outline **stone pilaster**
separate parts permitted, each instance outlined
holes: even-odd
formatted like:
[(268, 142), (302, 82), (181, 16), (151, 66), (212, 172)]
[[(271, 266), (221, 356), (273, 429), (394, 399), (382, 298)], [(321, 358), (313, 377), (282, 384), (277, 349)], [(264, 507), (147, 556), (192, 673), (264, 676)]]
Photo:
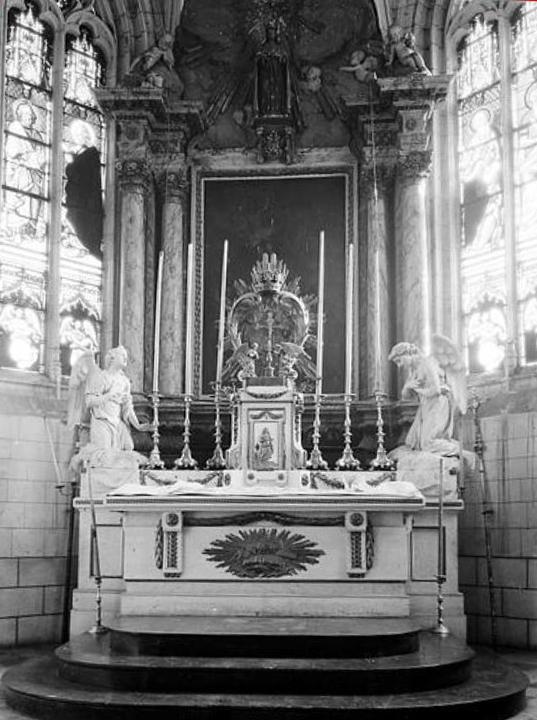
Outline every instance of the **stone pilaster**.
[(184, 226), (185, 204), (188, 186), (185, 166), (174, 166), (161, 171), (158, 177), (158, 186), (162, 207), (162, 249), (164, 253), (163, 275), (159, 381), (160, 392), (164, 395), (176, 395), (183, 393), (183, 380), (185, 351), (184, 340), (184, 309), (186, 258), (184, 238)]

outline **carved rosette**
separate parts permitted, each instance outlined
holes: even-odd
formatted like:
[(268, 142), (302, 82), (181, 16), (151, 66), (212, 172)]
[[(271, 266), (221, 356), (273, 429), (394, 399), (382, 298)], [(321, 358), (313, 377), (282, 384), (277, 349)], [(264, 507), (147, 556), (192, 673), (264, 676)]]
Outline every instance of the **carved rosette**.
[(432, 160), (432, 154), (431, 150), (423, 150), (421, 151), (414, 151), (402, 156), (398, 164), (397, 170), (398, 178), (403, 185), (412, 185), (427, 177), (430, 173)]

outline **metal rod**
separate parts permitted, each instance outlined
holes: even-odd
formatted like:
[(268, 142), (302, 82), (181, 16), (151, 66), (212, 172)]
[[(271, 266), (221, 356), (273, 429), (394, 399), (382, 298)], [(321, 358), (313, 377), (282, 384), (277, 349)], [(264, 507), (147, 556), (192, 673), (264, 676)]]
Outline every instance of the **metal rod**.
[(197, 468), (198, 464), (191, 454), (190, 443), (190, 429), (191, 425), (190, 416), (190, 407), (192, 400), (191, 396), (187, 394), (184, 398), (185, 405), (184, 420), (183, 445), (181, 456), (175, 460), (174, 466), (179, 469), (193, 469)]
[(478, 458), (478, 466), (482, 496), (482, 510), (485, 544), (485, 551), (489, 600), (491, 639), (492, 648), (496, 648), (497, 643), (495, 588), (493, 569), (493, 560), (491, 536), (491, 522), (494, 511), (491, 504), (488, 481), (484, 459), (485, 446), (484, 444), (479, 416), (479, 409), (481, 405), (480, 400), (474, 389), (472, 393), (471, 407), (474, 425), (474, 450)]
[(443, 636), (451, 634), (444, 622), (444, 606), (443, 585), (446, 581), (445, 539), (444, 522), (444, 458), (440, 456), (439, 463), (439, 479), (438, 512), (438, 546), (437, 569), (436, 581), (437, 585), (437, 597), (436, 601), (437, 607), (437, 617), (436, 624), (432, 631), (436, 634)]
[(90, 633), (97, 635), (107, 632), (107, 630), (102, 624), (102, 579), (100, 558), (95, 507), (92, 490), (91, 472), (87, 472), (88, 486), (88, 492), (90, 504), (91, 528), (91, 553), (94, 579), (96, 587), (96, 593), (95, 606), (96, 618), (95, 625), (90, 629)]
[(384, 423), (382, 411), (383, 401), (385, 395), (381, 390), (377, 389), (375, 392), (375, 398), (377, 415), (377, 419), (376, 423), (377, 427), (377, 451), (376, 456), (371, 462), (369, 467), (373, 470), (381, 470), (390, 471), (395, 469), (395, 462), (389, 458), (384, 445), (385, 436), (384, 429)]
[(352, 399), (352, 394), (345, 394), (345, 410), (344, 433), (344, 439), (345, 443), (343, 453), (336, 463), (336, 470), (356, 470), (360, 468), (360, 462), (355, 457), (352, 450), (352, 434), (351, 415), (350, 411)]
[(225, 469), (226, 465), (225, 458), (222, 449), (222, 429), (220, 405), (221, 384), (218, 380), (215, 385), (215, 448), (212, 457), (207, 461), (206, 465), (208, 469)]

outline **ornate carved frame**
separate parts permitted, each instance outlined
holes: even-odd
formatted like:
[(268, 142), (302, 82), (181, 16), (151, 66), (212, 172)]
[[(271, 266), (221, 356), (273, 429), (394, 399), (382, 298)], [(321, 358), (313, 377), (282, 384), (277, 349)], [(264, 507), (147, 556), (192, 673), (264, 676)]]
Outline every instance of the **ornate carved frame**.
[[(229, 180), (287, 178), (315, 178), (335, 176), (343, 176), (345, 180), (345, 201), (346, 227), (345, 248), (353, 241), (357, 248), (358, 234), (358, 170), (357, 161), (348, 148), (324, 148), (320, 149), (303, 150), (299, 152), (299, 162), (292, 166), (270, 163), (259, 165), (253, 156), (247, 156), (241, 151), (231, 151), (199, 157), (196, 164), (192, 169), (191, 222), (191, 239), (194, 249), (195, 266), (194, 271), (194, 321), (193, 374), (193, 387), (195, 395), (200, 395), (202, 390), (203, 334), (203, 309), (204, 287), (203, 275), (204, 251), (204, 212), (205, 183), (216, 180), (222, 181)], [(358, 261), (355, 252), (355, 269), (353, 315), (357, 319), (359, 290)], [(354, 389), (358, 392), (358, 362), (353, 369)], [(358, 357), (358, 333), (356, 329), (355, 336), (355, 357)]]

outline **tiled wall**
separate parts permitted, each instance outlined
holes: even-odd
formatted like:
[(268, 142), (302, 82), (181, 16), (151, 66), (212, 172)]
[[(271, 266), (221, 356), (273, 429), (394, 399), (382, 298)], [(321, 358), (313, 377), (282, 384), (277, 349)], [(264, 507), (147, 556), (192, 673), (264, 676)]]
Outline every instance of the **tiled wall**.
[[(490, 496), (491, 513), (489, 517), (493, 598), (496, 620), (497, 644), (528, 648), (537, 648), (537, 412), (525, 412), (484, 417), (481, 422), (485, 445), (485, 466)], [(460, 581), (465, 597), (470, 642), (491, 643), (490, 596), (485, 548), (483, 505), (483, 482), (476, 472), (466, 479), (465, 508), (460, 525)], [(469, 419), (465, 426), (466, 446), (471, 449), (474, 432)]]
[[(67, 541), (67, 499), (55, 488), (57, 481), (51, 447), (53, 445), (60, 467), (60, 472), (65, 473), (70, 444), (67, 430), (60, 418), (60, 404), (54, 397), (54, 392), (51, 388), (23, 385), (12, 387), (9, 392), (3, 392), (0, 383), (0, 645), (7, 645), (56, 641), (60, 638)], [(47, 433), (47, 425), (51, 435), (51, 442)]]

